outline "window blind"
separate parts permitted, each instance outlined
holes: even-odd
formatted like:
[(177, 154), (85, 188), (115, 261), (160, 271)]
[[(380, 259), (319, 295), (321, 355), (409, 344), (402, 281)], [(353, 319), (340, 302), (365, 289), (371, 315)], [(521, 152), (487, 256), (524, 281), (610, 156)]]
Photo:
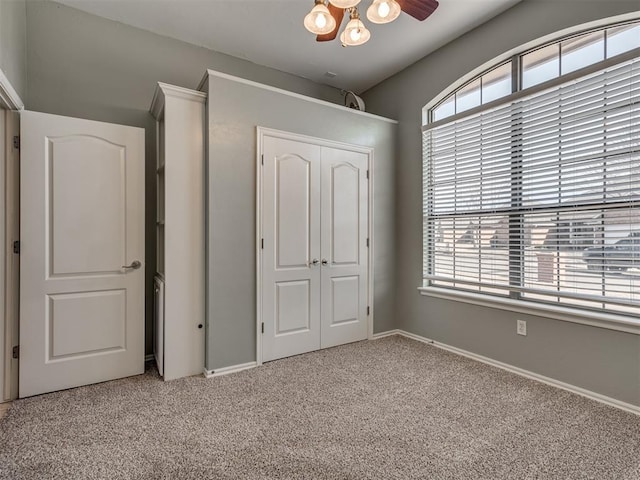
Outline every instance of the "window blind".
[(428, 284), (533, 300), (575, 305), (590, 308), (635, 312), (640, 300), (640, 220), (640, 59), (635, 59), (528, 96), (520, 96), (497, 107), (424, 130), (423, 135), (423, 253), (423, 275)]

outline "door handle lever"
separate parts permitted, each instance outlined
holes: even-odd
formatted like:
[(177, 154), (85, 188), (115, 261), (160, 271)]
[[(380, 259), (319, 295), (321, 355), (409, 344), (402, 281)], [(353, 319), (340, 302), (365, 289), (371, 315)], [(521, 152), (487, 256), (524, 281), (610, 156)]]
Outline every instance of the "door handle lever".
[(318, 259), (314, 259), (310, 262), (309, 262), (308, 266), (311, 267), (318, 265), (319, 261)]
[(122, 266), (121, 268), (126, 269), (131, 269), (135, 270), (139, 269), (142, 265), (140, 261), (136, 260), (134, 260), (130, 265), (126, 266)]
[(324, 266), (328, 265), (328, 261), (326, 259), (322, 259), (322, 262), (321, 262), (323, 266)]

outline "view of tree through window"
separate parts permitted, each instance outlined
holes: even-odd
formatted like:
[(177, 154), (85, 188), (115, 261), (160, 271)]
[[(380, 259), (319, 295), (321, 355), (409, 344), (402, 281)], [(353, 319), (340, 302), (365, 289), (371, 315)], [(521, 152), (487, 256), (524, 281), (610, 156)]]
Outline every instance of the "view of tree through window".
[[(520, 84), (525, 88), (556, 78), (547, 89), (511, 99), (503, 82), (500, 95), (487, 98), (505, 98), (501, 105), (464, 116), (458, 114), (483, 103), (485, 86), (507, 81), (511, 89), (511, 62), (491, 70), (447, 98), (432, 113), (433, 121), (456, 114), (454, 120), (425, 126), (423, 136), (424, 160), (424, 277), (428, 284), (532, 300), (635, 313), (640, 302), (640, 57), (640, 25), (632, 24), (584, 34), (523, 54)], [(564, 83), (561, 76), (591, 66), (585, 74)], [(597, 68), (607, 57), (624, 54), (620, 59)]]

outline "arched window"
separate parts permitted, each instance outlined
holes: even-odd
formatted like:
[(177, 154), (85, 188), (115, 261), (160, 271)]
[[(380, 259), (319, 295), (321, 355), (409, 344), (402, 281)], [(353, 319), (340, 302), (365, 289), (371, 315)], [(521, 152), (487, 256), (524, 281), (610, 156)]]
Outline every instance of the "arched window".
[(428, 123), (423, 127), (424, 222), (423, 267), (425, 286), (448, 288), (575, 307), (637, 314), (640, 303), (640, 22), (633, 22), (577, 34), (521, 53), (493, 67), (443, 98), (427, 112)]

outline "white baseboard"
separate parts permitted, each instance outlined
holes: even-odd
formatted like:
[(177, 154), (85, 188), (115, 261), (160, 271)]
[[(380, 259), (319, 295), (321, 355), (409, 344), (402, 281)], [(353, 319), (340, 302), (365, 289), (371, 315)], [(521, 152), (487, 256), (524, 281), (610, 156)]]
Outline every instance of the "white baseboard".
[[(465, 357), (505, 370), (530, 379), (574, 393), (598, 402), (635, 414), (640, 416), (640, 406), (634, 405), (570, 384), (501, 362), (493, 359), (436, 341), (408, 332), (398, 329), (397, 334)], [(388, 336), (386, 331), (384, 336)]]
[(147, 354), (149, 355), (145, 355), (145, 363), (149, 362), (153, 362), (155, 361), (155, 357), (154, 354)]
[(229, 374), (253, 368), (257, 366), (257, 362), (253, 361), (247, 363), (225, 367), (213, 370), (207, 370), (205, 369), (203, 373), (206, 378), (211, 378)]
[(401, 330), (397, 329), (393, 329), (388, 331), (376, 333), (372, 335), (371, 340), (375, 340), (395, 335), (399, 335), (401, 334)]

